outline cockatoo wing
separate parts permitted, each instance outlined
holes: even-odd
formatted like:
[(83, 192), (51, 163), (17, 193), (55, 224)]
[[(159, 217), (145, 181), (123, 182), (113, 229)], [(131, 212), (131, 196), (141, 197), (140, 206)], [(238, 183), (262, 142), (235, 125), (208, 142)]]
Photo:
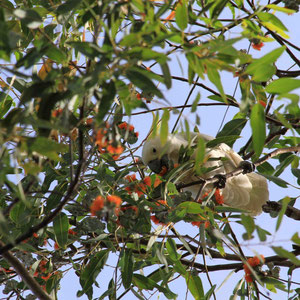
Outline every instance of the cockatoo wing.
[[(241, 174), (228, 178), (226, 182), (225, 188), (221, 190), (222, 195), (224, 200), (224, 204), (233, 207), (243, 209), (249, 211), (253, 216), (261, 213), (263, 204), (269, 199), (269, 195), (267, 181), (263, 176), (255, 173), (251, 173), (247, 174)], [(238, 154), (226, 144), (222, 143), (212, 149), (207, 149), (207, 155), (211, 158), (219, 158), (220, 160), (207, 161), (203, 166), (207, 168), (212, 167), (218, 167), (211, 171), (205, 174), (202, 178), (207, 178), (212, 177), (217, 174), (225, 174), (230, 172), (237, 168), (243, 160), (239, 154)], [(205, 190), (211, 189), (213, 187), (209, 186)], [(193, 194), (195, 194), (195, 190), (194, 188)]]
[[(248, 174), (242, 174), (228, 178), (225, 186), (221, 191), (225, 204), (232, 207), (246, 210), (253, 215), (261, 213), (263, 204), (268, 200), (269, 195), (267, 183), (266, 179), (260, 175), (253, 172)], [(167, 155), (169, 159), (173, 161), (173, 163), (177, 163), (179, 158), (179, 153), (181, 146), (186, 147), (197, 144), (197, 138), (200, 137), (205, 141), (209, 141), (214, 138), (203, 134), (190, 132), (189, 136), (190, 138), (189, 142), (186, 133), (179, 133), (174, 135), (170, 134), (165, 145), (162, 145), (159, 136), (155, 137), (146, 142), (143, 149), (143, 160), (145, 164), (152, 165), (152, 170), (158, 170), (157, 173), (159, 173), (161, 163), (156, 163), (162, 161), (163, 156)], [(222, 143), (213, 148), (206, 148), (206, 155), (203, 167), (213, 169), (200, 176), (195, 174), (195, 169), (185, 170), (178, 179), (178, 182), (185, 183), (189, 183), (197, 180), (200, 178), (206, 179), (214, 176), (218, 174), (226, 174), (236, 169), (243, 160), (237, 153), (226, 144)], [(200, 186), (191, 186), (184, 190), (190, 190), (195, 198), (198, 194)], [(206, 185), (202, 192), (205, 192), (212, 189), (212, 185)], [(191, 158), (195, 159), (195, 152)], [(154, 165), (159, 167), (154, 168)]]

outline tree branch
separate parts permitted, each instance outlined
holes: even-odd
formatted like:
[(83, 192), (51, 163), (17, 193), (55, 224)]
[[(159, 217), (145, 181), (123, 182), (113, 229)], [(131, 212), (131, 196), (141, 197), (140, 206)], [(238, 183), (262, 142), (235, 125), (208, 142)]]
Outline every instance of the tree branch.
[[(262, 164), (269, 159), (283, 153), (294, 152), (299, 152), (300, 150), (300, 146), (296, 147), (292, 147), (277, 149), (274, 151), (266, 155), (260, 159), (255, 162), (254, 164), (256, 167)], [(214, 176), (210, 178), (206, 179), (201, 179), (185, 184), (178, 184), (176, 188), (180, 189), (192, 186), (206, 183), (207, 184), (212, 184), (218, 182), (219, 179)], [(241, 167), (237, 167), (236, 169), (231, 172), (224, 174), (224, 175), (227, 179), (231, 177), (236, 176), (243, 173), (244, 169)]]
[[(267, 203), (262, 206), (264, 212), (268, 213), (273, 212), (280, 212), (282, 208), (282, 204), (278, 202), (274, 201), (268, 201)], [(286, 209), (285, 214), (286, 216), (295, 220), (300, 221), (300, 210), (291, 206), (288, 205)]]
[[(2, 255), (9, 264), (13, 267), (16, 272), (23, 280), (33, 293), (34, 295), (40, 299), (45, 300), (53, 300), (43, 289), (38, 283), (35, 279), (26, 269), (19, 260), (15, 257), (14, 257), (10, 251), (6, 251), (6, 252), (2, 254)], [(0, 240), (0, 245), (3, 249), (5, 247), (4, 243)]]
[(39, 230), (43, 228), (49, 224), (58, 214), (62, 209), (67, 202), (72, 198), (72, 196), (77, 189), (79, 184), (79, 177), (85, 160), (84, 159), (79, 162), (76, 174), (74, 179), (70, 184), (67, 193), (64, 198), (59, 204), (43, 221), (29, 229), (26, 233), (23, 234), (14, 241), (14, 243), (9, 243), (3, 246), (1, 246), (0, 250), (0, 254), (2, 255), (7, 251), (11, 249), (22, 242), (23, 241), (30, 237)]

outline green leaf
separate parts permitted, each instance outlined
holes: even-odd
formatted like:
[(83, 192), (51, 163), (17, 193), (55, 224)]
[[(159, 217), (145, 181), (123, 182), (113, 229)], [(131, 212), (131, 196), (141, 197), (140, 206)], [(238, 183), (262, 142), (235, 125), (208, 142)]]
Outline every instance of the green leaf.
[(170, 259), (175, 262), (176, 260), (177, 262), (180, 258), (182, 256), (178, 254), (176, 244), (174, 240), (170, 238), (168, 238), (166, 244), (166, 248), (168, 252)]
[(169, 67), (167, 63), (161, 63), (160, 66), (163, 73), (164, 82), (167, 88), (170, 89), (172, 85), (172, 83)]
[(63, 51), (58, 48), (54, 46), (52, 46), (47, 49), (46, 54), (49, 58), (50, 59), (56, 62), (61, 63), (65, 62), (66, 61), (68, 57), (67, 56)]
[(266, 177), (269, 180), (273, 182), (279, 186), (285, 188), (289, 187), (288, 186), (288, 182), (287, 182), (282, 179), (281, 178), (266, 174), (263, 174), (265, 178)]
[(272, 248), (276, 254), (278, 254), (280, 256), (288, 259), (297, 266), (299, 266), (300, 264), (300, 260), (291, 252), (286, 250), (281, 247), (272, 247)]
[(56, 12), (58, 15), (65, 14), (70, 14), (70, 10), (71, 11), (75, 9), (79, 6), (82, 1), (83, 0), (69, 0), (63, 3), (64, 4), (59, 5), (56, 11)]
[(259, 157), (263, 150), (266, 137), (265, 119), (265, 115), (263, 106), (260, 104), (255, 104), (252, 108), (250, 118), (250, 123), (252, 130), (252, 136), (253, 146), (255, 153), (256, 157)]
[(230, 136), (221, 136), (214, 139), (208, 142), (207, 145), (208, 148), (212, 148), (220, 144), (221, 143), (226, 143), (228, 146), (229, 144), (231, 145), (241, 136), (237, 135), (232, 135)]
[(163, 114), (161, 121), (160, 133), (160, 137), (162, 145), (164, 145), (167, 141), (168, 135), (169, 133), (168, 124), (170, 116), (169, 110), (168, 109), (164, 109)]
[(0, 118), (1, 120), (4, 116), (9, 110), (14, 103), (12, 99), (8, 94), (1, 92), (0, 93)]
[(250, 239), (255, 229), (255, 225), (254, 221), (252, 217), (248, 215), (242, 214), (241, 217), (241, 221), (243, 225), (246, 230), (248, 239)]
[(149, 278), (139, 274), (133, 274), (133, 284), (139, 288), (139, 289), (144, 290), (142, 289), (148, 290), (152, 290), (155, 288), (157, 289), (165, 295), (168, 299), (172, 299), (176, 298), (177, 295), (171, 292), (169, 289), (162, 287), (156, 283), (156, 282)]
[(203, 209), (201, 205), (199, 203), (187, 201), (186, 202), (180, 203), (176, 208), (176, 210), (183, 210), (186, 212), (184, 213), (196, 214), (203, 213)]
[(269, 235), (270, 237), (271, 233), (265, 230), (258, 226), (256, 226), (256, 230), (259, 238), (261, 240), (259, 241), (265, 242), (267, 238), (267, 235)]
[(88, 295), (92, 295), (93, 291), (92, 286), (96, 279), (98, 275), (101, 271), (108, 258), (109, 252), (109, 250), (102, 250), (93, 255), (90, 260), (86, 267), (83, 270), (83, 271), (80, 276), (80, 283), (83, 289), (83, 292), (87, 294)]
[(188, 22), (188, 18), (187, 1), (185, 0), (181, 0), (183, 1), (178, 1), (178, 2), (175, 9), (176, 14), (176, 18), (175, 20), (177, 25), (181, 30), (185, 30), (186, 26), (187, 27)]
[(300, 186), (300, 169), (292, 168), (291, 170), (293, 175), (297, 178), (297, 182)]
[(287, 93), (295, 89), (300, 88), (300, 80), (291, 78), (281, 78), (271, 82), (266, 88), (266, 90), (268, 93), (275, 94), (280, 94)]
[(246, 73), (253, 75), (255, 75), (258, 68), (259, 68), (263, 65), (264, 66), (269, 65), (273, 65), (275, 62), (282, 54), (286, 49), (285, 45), (281, 47), (276, 49), (272, 51), (260, 58), (255, 60), (246, 68)]
[(271, 164), (267, 162), (266, 162), (261, 165), (257, 167), (258, 172), (265, 174), (271, 175), (273, 174), (275, 170)]
[(54, 233), (56, 237), (56, 240), (58, 244), (61, 248), (65, 248), (66, 242), (67, 244), (68, 237), (69, 223), (67, 215), (63, 213), (61, 213), (54, 219), (53, 224)]
[(276, 4), (269, 4), (265, 6), (268, 8), (273, 9), (273, 10), (282, 12), (287, 14), (291, 14), (295, 13), (295, 10), (284, 7), (277, 6)]
[(34, 140), (34, 141), (30, 148), (31, 150), (36, 152), (49, 158), (53, 160), (58, 161), (60, 160), (59, 153), (64, 153), (68, 151), (68, 146), (63, 144), (57, 143), (54, 141), (44, 137), (39, 137)]
[(25, 25), (26, 26), (31, 29), (35, 29), (39, 27), (42, 23), (43, 20), (42, 19), (40, 15), (35, 10), (27, 9), (26, 10), (20, 9), (18, 8), (13, 11), (14, 15), (21, 20)]
[(103, 54), (103, 50), (100, 48), (95, 44), (91, 42), (68, 42), (69, 45), (79, 52), (80, 52), (87, 56), (88, 57), (93, 59), (93, 58), (101, 56)]
[(214, 19), (216, 19), (221, 13), (229, 0), (219, 0), (211, 2), (214, 3), (212, 10), (211, 17)]
[(201, 166), (203, 163), (205, 155), (205, 151), (206, 147), (205, 148), (205, 143), (204, 139), (199, 136), (197, 143), (197, 146), (195, 150), (195, 166), (196, 174), (200, 174), (201, 172)]
[(102, 122), (104, 117), (110, 108), (112, 103), (114, 100), (116, 93), (116, 88), (115, 84), (113, 80), (110, 80), (107, 84), (106, 82), (102, 83), (102, 95), (99, 97), (101, 98), (99, 108), (98, 113), (96, 117), (99, 122)]
[(123, 284), (125, 289), (129, 288), (131, 284), (132, 280), (133, 272), (133, 262), (132, 249), (124, 249), (126, 250), (122, 252), (120, 261), (122, 280)]
[(191, 273), (193, 272), (188, 272), (185, 277), (188, 288), (192, 295), (193, 295), (194, 299), (199, 300), (204, 299), (204, 292), (202, 282), (199, 276), (195, 276)]
[(288, 31), (288, 30), (285, 26), (281, 21), (280, 19), (279, 19), (273, 14), (266, 12), (258, 12), (257, 15), (261, 21), (266, 22), (270, 22), (279, 28), (284, 31)]
[(253, 73), (252, 81), (253, 80), (259, 82), (265, 82), (272, 78), (272, 77), (276, 72), (276, 68), (274, 65), (262, 64), (258, 66)]
[(279, 213), (277, 220), (276, 227), (276, 231), (278, 231), (278, 229), (279, 229), (284, 215), (287, 207), (290, 201), (290, 198), (288, 197), (286, 197), (282, 199), (282, 207)]
[[(247, 119), (233, 119), (224, 125), (223, 129), (217, 134), (216, 138), (222, 137), (233, 136), (239, 136), (240, 134), (247, 122)], [(235, 140), (232, 140), (227, 142), (223, 141), (229, 146), (232, 147), (233, 144)]]
[(222, 98), (225, 103), (227, 103), (226, 95), (225, 95), (221, 80), (220, 75), (215, 65), (208, 64), (210, 65), (208, 66), (207, 67), (207, 75), (209, 79), (217, 88), (220, 93)]
[(9, 215), (10, 215), (11, 220), (13, 220), (13, 222), (19, 225), (23, 225), (28, 224), (29, 220), (30, 220), (31, 210), (28, 209), (23, 201), (19, 201), (16, 205), (13, 206), (11, 210)]
[(149, 71), (146, 77), (144, 70), (140, 70), (137, 68), (131, 68), (126, 71), (126, 76), (132, 83), (138, 87), (143, 90), (143, 92), (157, 95), (158, 97), (163, 98), (163, 96), (159, 89), (157, 88), (149, 77), (151, 75)]

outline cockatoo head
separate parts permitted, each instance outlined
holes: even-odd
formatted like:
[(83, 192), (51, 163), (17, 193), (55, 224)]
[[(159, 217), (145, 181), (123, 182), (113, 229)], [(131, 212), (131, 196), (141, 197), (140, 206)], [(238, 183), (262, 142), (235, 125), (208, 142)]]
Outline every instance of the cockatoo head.
[(142, 152), (142, 157), (144, 164), (149, 166), (152, 171), (158, 174), (162, 172), (164, 168), (166, 172), (171, 169), (174, 164), (178, 162), (178, 156), (180, 145), (180, 143), (176, 143), (177, 139), (173, 135), (169, 135), (165, 144), (162, 144), (161, 139), (159, 136), (153, 138), (149, 138), (145, 143)]

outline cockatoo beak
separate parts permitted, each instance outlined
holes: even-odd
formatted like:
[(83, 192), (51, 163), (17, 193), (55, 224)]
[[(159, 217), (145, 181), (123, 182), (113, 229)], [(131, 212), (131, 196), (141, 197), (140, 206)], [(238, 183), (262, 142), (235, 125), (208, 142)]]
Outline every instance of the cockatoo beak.
[(168, 171), (170, 167), (170, 161), (167, 154), (165, 154), (160, 158), (158, 158), (153, 160), (148, 163), (149, 168), (154, 172), (157, 174), (161, 173), (161, 172), (164, 166), (167, 170)]

